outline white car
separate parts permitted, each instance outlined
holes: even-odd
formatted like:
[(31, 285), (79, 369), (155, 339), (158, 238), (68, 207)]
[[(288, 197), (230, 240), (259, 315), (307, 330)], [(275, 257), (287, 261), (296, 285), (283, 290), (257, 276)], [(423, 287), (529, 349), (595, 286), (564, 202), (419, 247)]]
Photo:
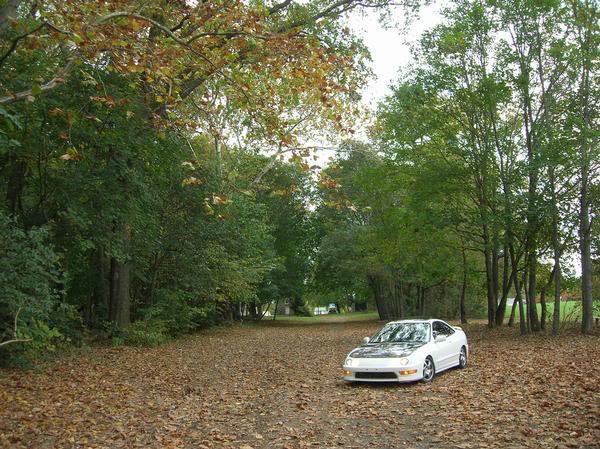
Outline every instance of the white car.
[(388, 323), (370, 338), (366, 336), (362, 345), (349, 353), (343, 365), (345, 381), (388, 382), (410, 382), (414, 381), (431, 382), (435, 374), (455, 366), (466, 368), (469, 352), (467, 338), (461, 327), (454, 327), (441, 320), (431, 319), (429, 320), (403, 320)]

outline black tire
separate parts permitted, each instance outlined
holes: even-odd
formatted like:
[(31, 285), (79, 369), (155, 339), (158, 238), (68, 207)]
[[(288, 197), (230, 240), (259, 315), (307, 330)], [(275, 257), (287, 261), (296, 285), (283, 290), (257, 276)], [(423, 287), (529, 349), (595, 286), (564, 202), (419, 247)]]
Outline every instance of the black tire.
[(429, 355), (425, 360), (423, 370), (423, 377), (420, 381), (424, 383), (428, 383), (432, 382), (436, 372), (435, 367), (433, 360)]
[(459, 363), (458, 368), (462, 369), (466, 368), (468, 364), (468, 354), (467, 350), (465, 346), (461, 346), (461, 351), (459, 357)]

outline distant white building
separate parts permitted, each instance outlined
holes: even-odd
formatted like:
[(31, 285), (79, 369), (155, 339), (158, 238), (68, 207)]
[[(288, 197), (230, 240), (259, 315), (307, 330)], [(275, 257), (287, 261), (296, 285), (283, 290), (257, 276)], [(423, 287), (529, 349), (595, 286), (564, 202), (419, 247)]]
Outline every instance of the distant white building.
[[(507, 303), (506, 301), (507, 307), (512, 307), (516, 299), (517, 298), (507, 298)], [(526, 299), (524, 298), (522, 298), (523, 304), (526, 305), (527, 303)]]

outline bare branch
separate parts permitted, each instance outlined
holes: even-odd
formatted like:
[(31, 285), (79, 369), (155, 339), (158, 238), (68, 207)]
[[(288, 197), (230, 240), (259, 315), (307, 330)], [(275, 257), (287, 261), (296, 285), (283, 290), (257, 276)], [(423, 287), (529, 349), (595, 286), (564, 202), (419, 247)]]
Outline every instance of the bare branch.
[(15, 315), (14, 322), (13, 336), (14, 338), (13, 339), (2, 342), (0, 342), (0, 347), (10, 344), (14, 343), (23, 342), (28, 342), (32, 340), (32, 338), (24, 339), (22, 339), (18, 338), (18, 317), (20, 313), (21, 309), (21, 307), (20, 306)]
[(269, 9), (267, 14), (272, 15), (284, 9), (292, 3), (292, 0), (285, 0), (280, 3), (274, 5), (270, 8)]
[[(65, 77), (71, 69), (73, 65), (73, 60), (71, 59), (63, 68), (59, 70), (58, 74), (51, 80), (44, 84), (40, 86), (40, 92), (42, 93), (53, 89), (65, 82)], [(33, 89), (29, 89), (24, 91), (10, 95), (6, 96), (0, 97), (0, 104), (8, 104), (25, 99), (33, 95)]]

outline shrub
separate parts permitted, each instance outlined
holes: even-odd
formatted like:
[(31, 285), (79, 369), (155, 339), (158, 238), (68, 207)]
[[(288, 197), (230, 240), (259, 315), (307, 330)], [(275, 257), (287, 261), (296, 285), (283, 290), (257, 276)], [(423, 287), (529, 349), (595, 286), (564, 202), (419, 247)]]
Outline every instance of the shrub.
[(135, 322), (128, 326), (124, 333), (124, 343), (131, 346), (150, 347), (158, 346), (165, 343), (170, 340), (167, 324), (163, 321), (158, 319), (149, 319)]
[[(35, 228), (28, 231), (19, 228), (11, 218), (0, 211), (0, 341), (15, 339), (14, 321), (18, 313), (16, 338), (29, 341), (9, 344), (0, 347), (0, 364), (27, 364), (40, 356), (45, 352), (54, 348), (55, 343), (62, 338), (62, 333), (53, 321), (59, 322), (58, 317), (64, 312), (57, 289), (61, 283), (58, 258), (48, 240), (48, 230), (44, 228)], [(67, 327), (70, 320), (66, 319), (61, 322)]]
[(144, 316), (146, 320), (158, 320), (164, 323), (168, 335), (172, 337), (192, 332), (199, 329), (209, 327), (216, 324), (218, 318), (217, 313), (213, 305), (208, 304), (201, 307), (192, 305), (193, 297), (186, 292), (166, 290), (161, 290), (158, 294), (158, 301), (154, 306), (146, 310)]

